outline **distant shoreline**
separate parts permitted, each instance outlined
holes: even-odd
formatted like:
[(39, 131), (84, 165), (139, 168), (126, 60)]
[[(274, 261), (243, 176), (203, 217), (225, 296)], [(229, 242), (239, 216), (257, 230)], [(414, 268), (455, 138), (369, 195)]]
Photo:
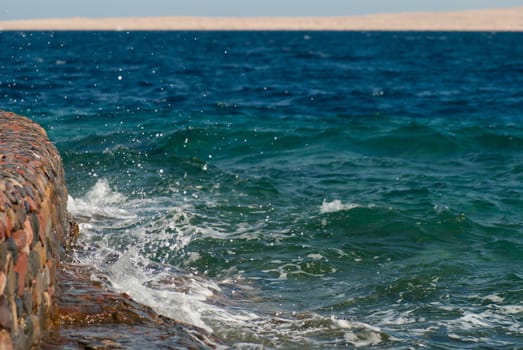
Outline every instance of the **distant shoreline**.
[(388, 14), (376, 14), (361, 16), (333, 17), (182, 17), (138, 17), (116, 18), (65, 18), (22, 20), (0, 21), (0, 30), (48, 30), (52, 31), (69, 30), (99, 30), (122, 31), (145, 30), (210, 30), (257, 30), (261, 31), (284, 30), (302, 30), (319, 31), (323, 30), (346, 31), (518, 31), (523, 31), (523, 7), (516, 8), (460, 11), (454, 12), (419, 12)]

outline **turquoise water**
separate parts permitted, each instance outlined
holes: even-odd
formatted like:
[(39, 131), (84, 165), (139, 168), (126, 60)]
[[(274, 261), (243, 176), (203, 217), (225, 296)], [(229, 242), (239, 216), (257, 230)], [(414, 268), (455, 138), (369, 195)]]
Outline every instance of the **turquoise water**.
[(480, 348), (516, 349), (522, 347), (523, 295), (523, 161), (522, 94), (523, 41), (520, 33), (455, 33), (147, 32), (126, 33), (92, 32), (26, 33), (0, 32), (0, 42), (9, 49), (0, 52), (0, 107), (26, 115), (43, 124), (63, 156), (70, 196), (69, 208), (81, 221), (81, 248), (75, 254), (76, 261), (98, 267), (98, 277), (167, 316), (205, 328), (223, 340), (227, 346), (243, 349), (351, 348), (388, 349), (423, 348), (435, 349)]

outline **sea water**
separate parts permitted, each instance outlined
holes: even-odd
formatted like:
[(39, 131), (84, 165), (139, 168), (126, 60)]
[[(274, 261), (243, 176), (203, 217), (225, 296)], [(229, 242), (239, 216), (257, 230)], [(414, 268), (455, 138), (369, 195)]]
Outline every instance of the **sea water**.
[(97, 267), (93, 278), (103, 278), (113, 290), (124, 292), (168, 317), (201, 327), (235, 348), (298, 349), (350, 348), (391, 349), (521, 348), (523, 338), (523, 33), (309, 32), (0, 32), (0, 107), (31, 117), (44, 126), (62, 154), (70, 193), (69, 208), (80, 223), (80, 247), (74, 254), (75, 263)]

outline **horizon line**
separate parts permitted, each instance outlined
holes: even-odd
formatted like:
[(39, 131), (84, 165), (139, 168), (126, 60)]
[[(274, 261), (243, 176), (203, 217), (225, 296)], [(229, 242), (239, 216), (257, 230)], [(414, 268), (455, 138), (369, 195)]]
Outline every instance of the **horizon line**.
[(55, 30), (108, 30), (112, 31), (155, 30), (285, 30), (313, 30), (364, 31), (516, 31), (523, 31), (523, 6), (519, 7), (453, 11), (381, 13), (375, 14), (347, 16), (264, 16), (159, 16), (109, 17), (86, 17), (48, 18), (20, 20), (6, 20), (0, 21), (0, 30), (42, 30), (46, 31)]

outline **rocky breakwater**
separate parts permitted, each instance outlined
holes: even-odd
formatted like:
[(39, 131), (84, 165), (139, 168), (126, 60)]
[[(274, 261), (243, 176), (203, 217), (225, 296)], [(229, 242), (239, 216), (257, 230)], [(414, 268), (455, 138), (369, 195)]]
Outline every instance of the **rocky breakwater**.
[(52, 323), (56, 285), (56, 274), (64, 248), (69, 244), (77, 232), (77, 227), (72, 221), (66, 209), (68, 196), (65, 183), (61, 157), (54, 145), (50, 142), (44, 129), (27, 118), (8, 112), (0, 111), (0, 350), (17, 349), (28, 349), (37, 344), (44, 332)]
[(68, 252), (75, 242), (78, 234), (78, 227), (67, 211), (67, 192), (61, 158), (56, 148), (49, 140), (43, 128), (25, 117), (0, 110), (0, 350), (39, 349), (141, 349), (148, 348), (211, 349), (224, 346), (221, 341), (202, 329), (163, 317), (150, 308), (134, 302), (128, 295), (109, 291), (106, 283), (93, 281), (91, 277), (95, 272), (92, 267), (75, 265), (67, 262)]

